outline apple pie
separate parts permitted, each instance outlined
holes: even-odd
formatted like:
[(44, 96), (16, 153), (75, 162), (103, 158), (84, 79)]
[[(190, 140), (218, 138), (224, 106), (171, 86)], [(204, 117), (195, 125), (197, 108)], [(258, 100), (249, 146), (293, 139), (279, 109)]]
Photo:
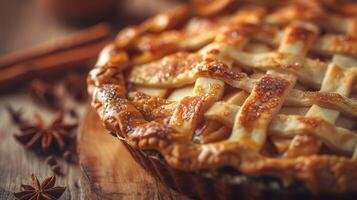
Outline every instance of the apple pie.
[(112, 43), (103, 49), (95, 66), (88, 76), (88, 90), (92, 97), (92, 104), (107, 129), (123, 141), (140, 163), (165, 182), (171, 182), (171, 186), (192, 196), (203, 198), (214, 193), (212, 198), (228, 197), (227, 187), (231, 193), (239, 192), (243, 197), (263, 195), (267, 193), (317, 195), (354, 195), (357, 190), (357, 3), (350, 1), (318, 0), (273, 1), (197, 0), (173, 10), (156, 15), (140, 24), (123, 29)]

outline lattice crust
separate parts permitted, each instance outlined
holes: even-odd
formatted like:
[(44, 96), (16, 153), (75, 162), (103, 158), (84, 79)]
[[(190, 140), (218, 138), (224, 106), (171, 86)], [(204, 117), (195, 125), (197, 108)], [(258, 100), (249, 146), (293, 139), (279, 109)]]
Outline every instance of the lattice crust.
[(93, 98), (92, 103), (108, 130), (119, 135), (134, 147), (159, 151), (170, 166), (187, 171), (216, 168), (226, 166), (232, 167), (247, 175), (266, 175), (278, 177), (287, 185), (295, 181), (303, 182), (314, 193), (329, 193), (357, 192), (357, 134), (356, 130), (357, 100), (349, 96), (356, 92), (357, 62), (357, 21), (356, 12), (349, 7), (356, 7), (357, 3), (345, 1), (338, 3), (332, 0), (286, 1), (268, 1), (267, 5), (259, 1), (237, 1), (232, 0), (210, 1), (203, 5), (197, 0), (193, 7), (183, 6), (175, 10), (158, 15), (137, 26), (130, 27), (120, 32), (116, 40), (103, 50), (96, 65), (88, 77), (89, 90)]

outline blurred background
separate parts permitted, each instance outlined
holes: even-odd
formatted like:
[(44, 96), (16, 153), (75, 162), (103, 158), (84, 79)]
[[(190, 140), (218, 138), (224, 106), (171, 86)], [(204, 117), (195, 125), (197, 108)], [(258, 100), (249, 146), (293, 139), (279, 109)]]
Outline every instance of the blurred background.
[[(89, 107), (89, 101), (86, 90), (86, 78), (88, 71), (93, 65), (100, 50), (113, 39), (118, 31), (123, 27), (139, 23), (148, 17), (174, 7), (181, 2), (170, 0), (0, 0), (0, 199), (14, 199), (13, 192), (20, 191), (20, 184), (28, 183), (31, 172), (41, 178), (54, 174), (58, 175), (58, 184), (68, 187), (62, 199), (85, 199), (84, 190), (79, 185), (80, 170), (78, 165), (67, 161), (68, 156), (77, 161), (76, 142), (75, 138), (71, 138), (67, 145), (69, 149), (64, 151), (54, 151), (54, 155), (50, 154), (40, 155), (41, 147), (30, 149), (25, 148), (25, 144), (16, 140), (14, 135), (22, 133), (20, 121), (25, 121), (30, 124), (34, 124), (37, 118), (41, 118), (47, 126), (58, 116), (63, 116), (63, 120), (69, 123), (75, 123), (78, 127)], [(56, 156), (57, 163), (54, 167), (46, 161), (50, 156)], [(75, 129), (72, 136), (76, 136), (78, 129)]]
[(0, 0), (0, 56), (7, 53), (23, 49), (36, 45), (55, 40), (100, 22), (109, 22), (113, 27), (114, 31), (118, 31), (121, 28), (131, 24), (137, 23), (150, 16), (156, 13), (173, 7), (180, 2), (172, 0)]

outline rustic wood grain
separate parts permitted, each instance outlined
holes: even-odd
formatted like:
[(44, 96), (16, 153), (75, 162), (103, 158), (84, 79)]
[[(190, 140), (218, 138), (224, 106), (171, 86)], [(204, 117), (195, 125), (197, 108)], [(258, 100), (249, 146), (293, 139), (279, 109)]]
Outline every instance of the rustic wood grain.
[(146, 172), (139, 164), (137, 164), (125, 147), (118, 139), (112, 136), (105, 130), (94, 111), (90, 110), (85, 118), (79, 131), (78, 140), (80, 160), (80, 166), (83, 172), (82, 183), (90, 199), (172, 199), (183, 200), (188, 198), (165, 186)]
[[(0, 198), (2, 200), (10, 200), (14, 199), (13, 192), (20, 191), (20, 183), (31, 183), (31, 174), (33, 173), (41, 179), (47, 176), (53, 175), (53, 173), (45, 162), (46, 157), (40, 157), (28, 151), (15, 141), (12, 135), (17, 130), (15, 125), (12, 124), (5, 109), (5, 105), (9, 104), (16, 108), (23, 108), (25, 112), (25, 117), (33, 118), (33, 113), (38, 113), (45, 118), (46, 121), (50, 121), (54, 113), (36, 105), (32, 101), (25, 93), (17, 88), (11, 88), (17, 93), (5, 93), (0, 89)], [(0, 56), (4, 55), (8, 53), (24, 49), (41, 44), (55, 41), (79, 30), (85, 27), (74, 27), (63, 23), (46, 10), (44, 10), (37, 5), (35, 0), (23, 1), (25, 0), (1, 0), (0, 5)], [(171, 1), (159, 0), (121, 0), (118, 6), (118, 14), (107, 20), (112, 23), (118, 30), (127, 25), (139, 22), (148, 16), (171, 7)], [(80, 180), (80, 170), (78, 166), (68, 164), (59, 161), (66, 176), (58, 177), (57, 185), (67, 186), (67, 189), (60, 199), (87, 199)], [(145, 193), (148, 198), (157, 196), (157, 198), (166, 199), (167, 196), (160, 196), (156, 189), (152, 189), (150, 195)], [(73, 104), (69, 101), (66, 106), (75, 106), (79, 111), (79, 115), (85, 110), (85, 106)], [(156, 182), (148, 182), (147, 186), (147, 190), (155, 186)], [(135, 195), (118, 195), (136, 199)], [(102, 179), (106, 179), (110, 180), (109, 176), (102, 175)], [(125, 185), (123, 187), (131, 188), (133, 184)], [(130, 190), (135, 194), (141, 191)], [(149, 175), (142, 175), (142, 180)], [(137, 171), (133, 171), (133, 177)]]
[[(46, 122), (49, 122), (55, 114), (55, 112), (45, 109), (33, 103), (31, 99), (27, 95), (19, 93), (5, 96), (0, 96), (0, 168), (0, 200), (7, 200), (14, 199), (13, 192), (20, 191), (20, 184), (31, 184), (31, 174), (33, 173), (38, 176), (41, 180), (45, 177), (54, 175), (49, 166), (45, 161), (46, 157), (37, 155), (31, 152), (26, 149), (14, 139), (13, 135), (17, 130), (16, 126), (12, 123), (8, 114), (5, 108), (6, 105), (11, 105), (16, 109), (22, 108), (24, 112), (24, 117), (28, 119), (33, 119), (34, 113), (38, 113), (43, 117)], [(86, 199), (85, 193), (81, 188), (81, 184), (79, 180), (80, 170), (78, 166), (64, 162), (60, 157), (57, 160), (62, 168), (65, 176), (58, 177), (57, 184), (62, 186), (66, 186), (67, 188), (61, 199)], [(87, 106), (88, 105), (78, 104), (69, 98), (62, 100), (66, 102), (67, 107), (75, 107), (80, 115), (83, 113)]]

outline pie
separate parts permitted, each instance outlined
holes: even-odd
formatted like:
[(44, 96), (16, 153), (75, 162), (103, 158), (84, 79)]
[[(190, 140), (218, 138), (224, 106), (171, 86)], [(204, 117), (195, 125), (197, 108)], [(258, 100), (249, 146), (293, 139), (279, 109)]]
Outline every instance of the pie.
[(157, 156), (159, 161), (170, 169), (197, 176), (222, 177), (229, 174), (228, 182), (232, 182), (236, 175), (257, 182), (262, 179), (275, 181), (282, 190), (300, 186), (308, 193), (316, 195), (331, 195), (354, 194), (357, 190), (357, 54), (357, 3), (350, 1), (318, 0), (275, 1), (197, 0), (170, 11), (156, 15), (140, 24), (123, 29), (112, 43), (102, 51), (97, 62), (88, 77), (88, 90), (92, 97), (92, 105), (97, 111), (106, 128), (114, 135), (118, 135), (134, 151)]

